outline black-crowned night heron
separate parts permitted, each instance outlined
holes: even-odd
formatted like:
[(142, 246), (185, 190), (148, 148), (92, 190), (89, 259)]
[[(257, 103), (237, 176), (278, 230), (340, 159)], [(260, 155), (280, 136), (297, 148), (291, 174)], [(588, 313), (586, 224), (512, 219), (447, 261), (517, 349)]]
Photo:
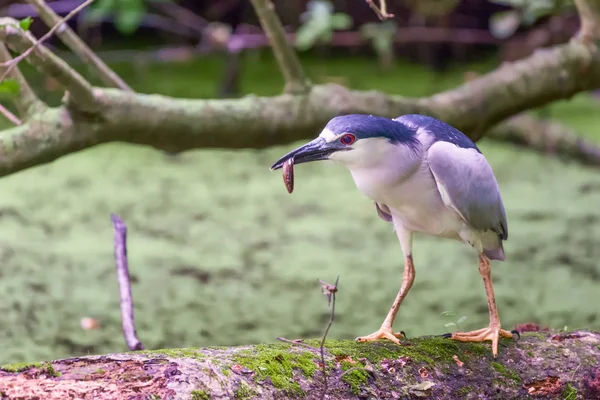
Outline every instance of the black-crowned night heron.
[(374, 201), (378, 215), (384, 220), (392, 223), (405, 257), (404, 270), (401, 287), (380, 329), (370, 335), (357, 338), (358, 342), (386, 339), (399, 343), (400, 334), (393, 332), (392, 326), (399, 307), (413, 284), (415, 276), (412, 253), (412, 240), (414, 232), (466, 242), (476, 250), (479, 256), (479, 271), (482, 276), (487, 296), (490, 322), (487, 328), (469, 332), (457, 332), (446, 336), (458, 341), (469, 342), (492, 341), (492, 355), (497, 356), (499, 337), (512, 338), (514, 333), (501, 329), (491, 278), (490, 260), (506, 260), (502, 242), (507, 239), (508, 233), (505, 211), (496, 179), (488, 162), (474, 143), (463, 133), (446, 123), (431, 117), (420, 115), (406, 115), (393, 119), (361, 114), (352, 114), (332, 118), (317, 138), (287, 154), (272, 165), (272, 171), (281, 168), (286, 161), (291, 160), (296, 164), (321, 160), (329, 160), (348, 168), (358, 189)]

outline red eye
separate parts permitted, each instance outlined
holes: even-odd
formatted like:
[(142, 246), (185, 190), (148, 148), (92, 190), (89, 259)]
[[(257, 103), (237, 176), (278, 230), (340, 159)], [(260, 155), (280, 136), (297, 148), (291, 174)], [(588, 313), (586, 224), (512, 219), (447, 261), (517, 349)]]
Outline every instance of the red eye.
[(352, 134), (345, 134), (340, 138), (340, 142), (345, 145), (352, 145), (355, 141), (355, 136)]

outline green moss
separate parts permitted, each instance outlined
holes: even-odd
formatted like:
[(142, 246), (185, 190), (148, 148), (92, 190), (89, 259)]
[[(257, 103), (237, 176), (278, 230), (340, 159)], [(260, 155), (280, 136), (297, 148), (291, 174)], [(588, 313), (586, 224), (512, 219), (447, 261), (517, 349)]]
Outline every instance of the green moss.
[(2, 370), (8, 372), (12, 372), (14, 373), (24, 371), (31, 368), (36, 368), (40, 367), (44, 364), (40, 362), (35, 362), (29, 363), (25, 362), (23, 363), (6, 364), (1, 366), (0, 365), (0, 370)]
[(169, 357), (176, 358), (190, 358), (200, 360), (205, 358), (204, 354), (203, 354), (199, 348), (184, 348), (182, 349), (167, 349), (149, 350), (142, 352), (142, 354), (149, 355), (165, 355)]
[(194, 400), (208, 400), (210, 399), (210, 395), (207, 391), (203, 390), (193, 390), (191, 393), (191, 399)]
[(235, 392), (235, 398), (239, 400), (245, 400), (250, 399), (258, 394), (258, 393), (247, 384), (243, 381), (240, 381), (240, 383), (236, 391)]
[(501, 375), (514, 381), (519, 381), (523, 380), (521, 378), (516, 372), (509, 369), (504, 365), (498, 362), (491, 362), (490, 364), (494, 370), (501, 374)]
[(238, 353), (232, 358), (234, 362), (243, 366), (256, 372), (258, 380), (264, 380), (269, 378), (274, 386), (292, 395), (300, 395), (305, 394), (298, 384), (294, 379), (294, 370), (298, 370), (306, 377), (313, 377), (317, 369), (316, 355), (310, 352), (299, 352), (293, 351), (290, 345), (282, 344), (274, 344), (268, 345), (262, 344), (257, 346), (252, 350), (245, 350)]
[(341, 361), (341, 368), (344, 372), (341, 380), (349, 385), (353, 394), (357, 395), (360, 391), (361, 386), (368, 383), (369, 375), (366, 370), (359, 365), (353, 364), (346, 361)]
[[(437, 364), (441, 361), (452, 361), (452, 355), (458, 355), (466, 359), (471, 356), (480, 355), (491, 354), (490, 347), (477, 343), (462, 343), (439, 337), (430, 337), (426, 338), (417, 338), (403, 341), (400, 346), (389, 341), (380, 341), (365, 343), (358, 343), (351, 341), (327, 340), (325, 346), (331, 354), (341, 356), (348, 356), (354, 359), (366, 358), (374, 364), (386, 359), (396, 359), (400, 357), (408, 357), (412, 360), (418, 362), (423, 362), (432, 365)], [(312, 345), (319, 345), (314, 341), (306, 341)]]
[(462, 398), (467, 396), (467, 395), (475, 390), (476, 389), (472, 386), (464, 386), (460, 388), (459, 388), (456, 393)]
[(520, 336), (526, 338), (526, 337), (530, 337), (544, 340), (545, 339), (547, 338), (547, 335), (544, 334), (539, 332), (523, 332), (525, 333), (521, 333)]
[(529, 351), (525, 354), (527, 354), (527, 356), (532, 358), (533, 356), (534, 358), (534, 354), (530, 351)]
[(27, 370), (31, 368), (39, 368), (43, 370), (46, 374), (53, 377), (57, 377), (61, 376), (61, 373), (55, 370), (51, 364), (47, 362), (34, 362), (32, 363), (24, 363), (6, 364), (0, 367), (0, 371), (1, 370), (8, 372), (14, 372), (12, 373), (21, 372)]
[(572, 386), (572, 385), (568, 383), (563, 390), (562, 395), (562, 399), (565, 400), (576, 400), (577, 398), (577, 389)]

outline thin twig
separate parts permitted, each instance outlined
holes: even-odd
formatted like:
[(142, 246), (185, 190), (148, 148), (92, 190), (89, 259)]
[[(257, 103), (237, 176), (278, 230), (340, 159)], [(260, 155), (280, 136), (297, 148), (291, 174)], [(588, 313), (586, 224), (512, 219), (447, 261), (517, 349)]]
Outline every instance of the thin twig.
[(274, 9), (274, 6), (271, 0), (251, 0), (253, 6), (260, 23), (272, 46), (274, 55), (278, 63), (285, 80), (285, 93), (301, 94), (308, 92), (310, 88), (310, 83), (305, 75), (298, 58), (292, 46), (287, 40), (285, 31)]
[(201, 35), (204, 34), (204, 30), (209, 23), (208, 21), (190, 10), (174, 2), (166, 2), (158, 0), (151, 0), (150, 2), (153, 7), (174, 19), (179, 24), (183, 25), (187, 28)]
[[(12, 97), (14, 103), (20, 116), (25, 119), (29, 116), (37, 112), (46, 107), (45, 103), (40, 100), (30, 86), (25, 78), (22, 74), (19, 68), (16, 68), (6, 76), (11, 79), (13, 79), (19, 84), (19, 94)], [(12, 61), (12, 57), (9, 51), (6, 47), (4, 43), (0, 42), (0, 62)], [(0, 72), (4, 71), (5, 67), (0, 67)]]
[(114, 231), (114, 246), (115, 264), (116, 268), (120, 294), (120, 304), (122, 320), (122, 328), (126, 343), (130, 350), (142, 350), (145, 348), (138, 338), (134, 322), (133, 300), (131, 290), (131, 286), (128, 266), (126, 240), (126, 235), (127, 229), (125, 224), (116, 214), (111, 214)]
[(281, 337), (277, 337), (276, 340), (292, 344), (293, 345), (301, 346), (315, 352), (320, 353), (320, 349), (301, 342), (296, 340), (292, 340), (285, 338)]
[(334, 322), (335, 314), (336, 294), (338, 290), (339, 275), (336, 279), (334, 286), (332, 285), (320, 280), (321, 285), (323, 293), (327, 296), (328, 300), (328, 306), (331, 305), (331, 311), (329, 320), (326, 328), (321, 339), (320, 350), (322, 369), (324, 384), (323, 391), (321, 396), (321, 400), (325, 398), (328, 387), (328, 382), (327, 378), (326, 369), (324, 350), (324, 344), (330, 328)]
[(379, 7), (375, 4), (373, 0), (366, 0), (367, 3), (370, 7), (375, 13), (380, 20), (384, 20), (386, 19), (393, 18), (395, 14), (391, 14), (387, 12), (387, 7), (386, 0), (379, 0)]
[(122, 89), (128, 92), (134, 91), (90, 49), (85, 43), (65, 22), (71, 14), (75, 15), (77, 12), (95, 0), (88, 0), (71, 12), (68, 16), (63, 19), (50, 7), (46, 3), (44, 0), (27, 0), (36, 10), (44, 22), (55, 31), (59, 39), (69, 48), (83, 61), (93, 66), (98, 73), (101, 80), (107, 85)]
[(1, 82), (5, 77), (12, 69), (16, 67), (19, 62), (24, 59), (28, 56), (40, 45), (46, 40), (52, 36), (62, 25), (64, 23), (74, 16), (83, 9), (92, 3), (95, 0), (87, 0), (72, 11), (66, 16), (58, 21), (47, 33), (38, 40), (35, 40), (33, 45), (27, 50), (17, 57), (11, 61), (0, 64), (1, 66), (9, 68), (2, 77), (0, 77)]
[(1, 104), (0, 105), (0, 113), (7, 119), (15, 125), (22, 125), (22, 121), (20, 119), (7, 109)]

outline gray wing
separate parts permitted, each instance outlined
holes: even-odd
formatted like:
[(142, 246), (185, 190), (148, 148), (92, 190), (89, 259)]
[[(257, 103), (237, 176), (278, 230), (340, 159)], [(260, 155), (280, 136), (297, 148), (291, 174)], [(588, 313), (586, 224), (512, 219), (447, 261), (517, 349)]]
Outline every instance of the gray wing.
[(445, 204), (456, 210), (469, 225), (479, 230), (493, 230), (505, 241), (508, 236), (508, 231), (505, 211), (496, 179), (490, 166), (484, 156), (474, 149), (461, 148), (449, 142), (440, 141), (433, 144), (426, 153), (430, 169), (435, 179), (438, 189)]

